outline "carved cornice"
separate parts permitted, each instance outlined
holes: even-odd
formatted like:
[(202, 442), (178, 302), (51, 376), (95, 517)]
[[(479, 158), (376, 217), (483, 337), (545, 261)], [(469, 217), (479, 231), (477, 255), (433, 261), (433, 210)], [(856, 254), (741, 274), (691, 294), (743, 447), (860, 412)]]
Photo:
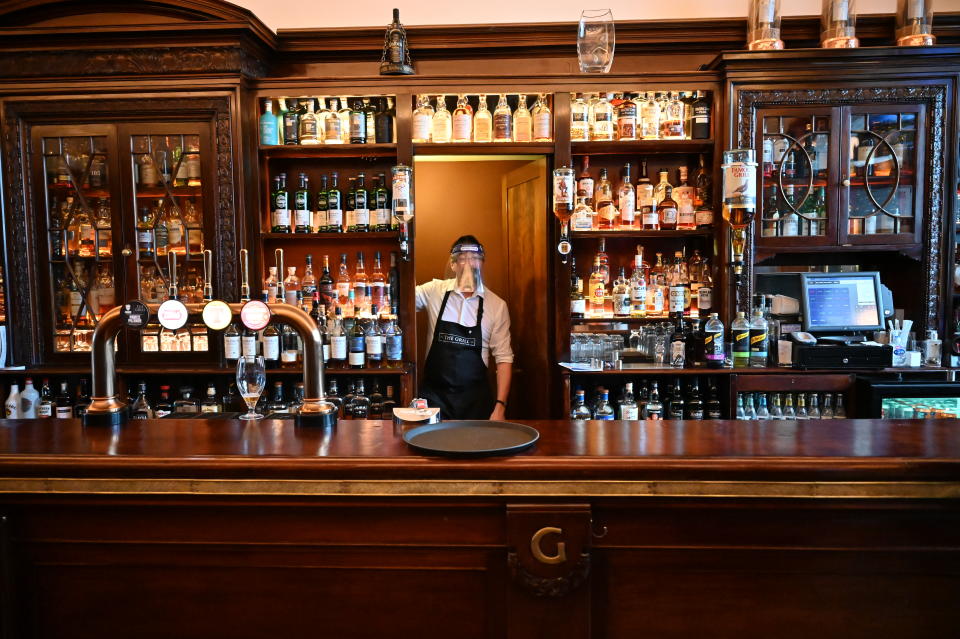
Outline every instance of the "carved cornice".
[(60, 77), (136, 76), (155, 75), (215, 74), (235, 73), (250, 78), (264, 77), (268, 66), (260, 59), (239, 46), (186, 46), (182, 47), (160, 47), (142, 48), (57, 50), (5, 52), (0, 57), (0, 77), (19, 78)]
[[(944, 249), (944, 209), (945, 151), (947, 86), (933, 84), (914, 86), (797, 89), (737, 90), (736, 114), (737, 140), (741, 147), (754, 148), (757, 110), (764, 107), (811, 105), (910, 104), (923, 104), (927, 105), (926, 190), (923, 209), (924, 213), (923, 239), (926, 245), (923, 255), (923, 269), (926, 280), (923, 289), (923, 317), (917, 332), (939, 327), (944, 309), (941, 287), (942, 253)], [(753, 260), (748, 260), (744, 267), (747, 286), (740, 287), (736, 302), (737, 310), (747, 310), (753, 290)], [(747, 252), (753, 256), (754, 233), (748, 236)]]

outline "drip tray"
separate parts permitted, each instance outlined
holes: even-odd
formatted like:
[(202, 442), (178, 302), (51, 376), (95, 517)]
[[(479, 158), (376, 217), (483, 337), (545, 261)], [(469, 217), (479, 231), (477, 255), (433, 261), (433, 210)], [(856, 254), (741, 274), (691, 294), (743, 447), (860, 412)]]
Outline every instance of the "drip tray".
[(516, 454), (533, 446), (539, 438), (539, 433), (535, 428), (517, 423), (483, 420), (460, 420), (420, 426), (407, 430), (403, 436), (404, 441), (414, 448), (424, 453), (440, 455), (474, 457)]

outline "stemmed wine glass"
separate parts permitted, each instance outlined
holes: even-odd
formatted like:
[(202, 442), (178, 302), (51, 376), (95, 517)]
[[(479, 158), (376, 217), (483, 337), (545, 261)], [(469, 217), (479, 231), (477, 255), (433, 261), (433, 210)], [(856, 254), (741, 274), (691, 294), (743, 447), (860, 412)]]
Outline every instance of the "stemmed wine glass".
[(248, 420), (262, 419), (264, 416), (256, 412), (255, 408), (266, 383), (264, 359), (262, 355), (252, 358), (242, 356), (238, 359), (236, 375), (237, 386), (248, 408), (248, 413), (239, 416), (239, 419)]

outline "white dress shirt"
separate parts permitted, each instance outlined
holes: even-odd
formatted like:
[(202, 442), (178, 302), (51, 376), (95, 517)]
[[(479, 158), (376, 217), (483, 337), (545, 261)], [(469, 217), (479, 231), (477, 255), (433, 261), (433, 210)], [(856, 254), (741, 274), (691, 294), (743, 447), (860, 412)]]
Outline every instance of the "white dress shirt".
[(432, 343), (436, 322), (446, 292), (451, 291), (442, 319), (468, 327), (475, 327), (480, 297), (484, 300), (483, 316), (481, 324), (482, 340), (481, 358), (488, 367), (491, 354), (496, 363), (512, 363), (514, 359), (511, 345), (509, 312), (504, 300), (490, 291), (481, 288), (469, 298), (455, 290), (455, 279), (440, 280), (436, 279), (416, 287), (416, 309), (428, 311), (427, 354)]

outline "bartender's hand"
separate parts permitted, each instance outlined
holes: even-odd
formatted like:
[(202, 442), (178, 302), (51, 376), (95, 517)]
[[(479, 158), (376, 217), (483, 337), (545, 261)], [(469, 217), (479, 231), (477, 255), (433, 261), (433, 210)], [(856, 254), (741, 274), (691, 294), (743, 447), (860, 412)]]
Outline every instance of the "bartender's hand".
[(501, 421), (505, 419), (505, 409), (504, 405), (500, 403), (496, 403), (490, 417), (490, 421)]

